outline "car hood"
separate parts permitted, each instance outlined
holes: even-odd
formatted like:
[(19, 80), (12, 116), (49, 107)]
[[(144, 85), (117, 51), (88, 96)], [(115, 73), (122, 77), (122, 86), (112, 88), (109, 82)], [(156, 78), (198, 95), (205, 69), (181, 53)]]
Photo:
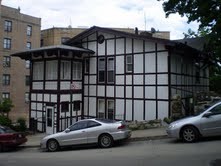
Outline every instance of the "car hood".
[(184, 124), (189, 123), (193, 123), (197, 118), (198, 120), (198, 116), (189, 116), (191, 117), (186, 117), (175, 121), (171, 123), (171, 125), (176, 124), (177, 124), (180, 123), (178, 124), (186, 123)]

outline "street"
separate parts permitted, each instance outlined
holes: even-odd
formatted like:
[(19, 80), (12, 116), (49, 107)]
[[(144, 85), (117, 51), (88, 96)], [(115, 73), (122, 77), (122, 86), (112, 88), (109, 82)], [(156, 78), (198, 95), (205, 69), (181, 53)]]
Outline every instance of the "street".
[(45, 165), (50, 166), (50, 164), (54, 166), (67, 166), (71, 165), (80, 166), (118, 166), (116, 165), (125, 166), (123, 165), (130, 166), (172, 166), (209, 166), (212, 160), (221, 159), (221, 138), (214, 138), (216, 139), (203, 140), (197, 143), (189, 144), (176, 141), (172, 139), (152, 140), (136, 142), (130, 142), (108, 149), (100, 149), (96, 147), (78, 148), (64, 149), (58, 152), (52, 153), (48, 152), (44, 152), (36, 148), (17, 149), (17, 151), (13, 151), (5, 152), (0, 154), (0, 166), (43, 166)]

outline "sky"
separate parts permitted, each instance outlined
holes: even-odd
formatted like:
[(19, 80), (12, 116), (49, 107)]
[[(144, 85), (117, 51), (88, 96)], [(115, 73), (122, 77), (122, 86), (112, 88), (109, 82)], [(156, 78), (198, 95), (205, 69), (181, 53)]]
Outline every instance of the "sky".
[(173, 14), (166, 18), (162, 6), (162, 2), (155, 0), (2, 0), (2, 5), (11, 7), (16, 8), (20, 7), (22, 13), (41, 18), (41, 30), (46, 29), (54, 27), (68, 27), (70, 24), (73, 28), (82, 27), (88, 27), (94, 26), (120, 28), (134, 28), (136, 27), (140, 30), (149, 30), (153, 28), (160, 31), (170, 31), (170, 36), (172, 40), (177, 39), (181, 39), (184, 37), (183, 32), (187, 32), (190, 27), (193, 31), (197, 31), (198, 25), (196, 22), (187, 24), (187, 18), (179, 16), (178, 14)]

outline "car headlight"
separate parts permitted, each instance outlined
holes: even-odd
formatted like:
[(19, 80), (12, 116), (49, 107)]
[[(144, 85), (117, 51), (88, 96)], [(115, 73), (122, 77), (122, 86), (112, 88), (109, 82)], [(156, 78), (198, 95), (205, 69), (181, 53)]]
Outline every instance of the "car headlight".
[(177, 125), (177, 123), (173, 123), (169, 125), (169, 129), (175, 128)]

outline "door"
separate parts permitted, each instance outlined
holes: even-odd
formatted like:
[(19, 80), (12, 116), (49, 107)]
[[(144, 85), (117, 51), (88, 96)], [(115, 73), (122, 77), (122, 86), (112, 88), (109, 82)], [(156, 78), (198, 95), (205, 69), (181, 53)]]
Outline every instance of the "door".
[(77, 122), (71, 126), (69, 127), (70, 131), (66, 133), (64, 133), (64, 134), (60, 140), (61, 141), (61, 145), (72, 145), (83, 144), (87, 143), (87, 135), (86, 131), (87, 125), (87, 121), (81, 121)]
[(219, 135), (221, 135), (221, 104), (220, 104), (216, 106), (209, 111), (211, 114), (210, 116), (206, 117), (202, 117), (201, 122), (202, 134), (206, 136)]
[(53, 134), (54, 132), (54, 110), (53, 109), (55, 108), (51, 107), (48, 106), (46, 109), (46, 133), (49, 134)]

